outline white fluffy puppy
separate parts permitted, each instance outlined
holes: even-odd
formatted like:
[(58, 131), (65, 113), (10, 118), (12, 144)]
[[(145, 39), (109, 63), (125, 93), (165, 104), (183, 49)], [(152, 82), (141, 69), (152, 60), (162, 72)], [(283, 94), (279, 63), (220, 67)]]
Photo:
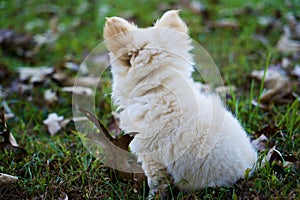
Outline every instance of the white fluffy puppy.
[(120, 108), (120, 126), (126, 132), (139, 132), (130, 144), (130, 148), (137, 156), (148, 179), (151, 194), (166, 186), (167, 181), (171, 181), (182, 190), (195, 190), (211, 186), (224, 186), (232, 184), (244, 176), (245, 170), (252, 169), (257, 159), (257, 154), (245, 132), (236, 118), (225, 108), (217, 95), (201, 93), (192, 78), (193, 66), (193, 59), (190, 53), (192, 47), (186, 24), (178, 17), (178, 11), (167, 11), (152, 27), (141, 29), (123, 19), (116, 17), (107, 18), (104, 30), (104, 36), (107, 47), (110, 51), (111, 67), (113, 78), (113, 90), (112, 95), (114, 103)]

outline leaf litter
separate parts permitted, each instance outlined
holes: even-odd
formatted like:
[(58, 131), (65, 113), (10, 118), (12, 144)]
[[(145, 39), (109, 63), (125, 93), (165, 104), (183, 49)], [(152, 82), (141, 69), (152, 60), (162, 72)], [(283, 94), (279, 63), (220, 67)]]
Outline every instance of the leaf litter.
[(255, 79), (259, 81), (263, 81), (264, 80), (266, 91), (261, 95), (260, 100), (261, 103), (267, 105), (271, 103), (271, 102), (275, 102), (288, 94), (292, 93), (292, 87), (290, 81), (287, 77), (276, 70), (268, 69), (265, 74), (264, 70), (255, 70), (251, 72), (250, 77)]
[[(269, 136), (266, 130), (264, 130), (262, 135), (258, 137), (257, 144), (260, 147), (259, 151), (263, 151), (272, 148), (268, 151), (270, 155), (269, 162), (276, 162), (276, 160), (280, 161), (281, 163), (280, 159), (285, 158), (285, 162), (289, 159), (285, 157), (286, 155), (287, 154), (282, 154), (276, 149), (275, 142), (274, 145), (270, 143), (270, 134)], [(63, 86), (70, 86), (74, 85), (75, 80), (76, 79), (66, 74), (63, 74), (63, 78), (61, 79), (57, 79), (57, 76), (62, 74), (54, 72), (50, 74), (45, 76), (46, 77), (50, 77), (58, 83)], [(86, 76), (88, 77), (82, 77), (79, 82), (78, 79), (76, 80), (79, 86), (87, 87), (92, 86), (94, 86), (97, 81), (99, 81), (95, 78)], [(96, 118), (95, 116), (89, 115), (90, 116), (90, 120), (93, 121), (101, 132), (108, 132), (103, 125), (99, 120), (95, 120)], [(48, 95), (49, 99), (53, 99), (48, 102), (49, 103), (58, 101), (57, 100), (57, 91), (46, 90), (48, 91), (47, 97)], [(99, 133), (96, 134), (88, 134), (87, 136), (98, 141), (102, 144), (103, 140), (102, 136), (99, 136)], [(77, 68), (78, 70), (78, 64), (76, 67), (76, 63), (70, 62), (66, 66), (70, 69), (76, 71)], [(279, 102), (280, 100), (280, 94), (278, 97), (276, 93), (275, 97), (270, 98), (270, 101), (267, 100), (266, 104), (268, 104), (278, 100)], [(216, 92), (226, 93), (229, 93), (232, 88), (227, 87), (223, 87), (225, 88), (218, 88), (221, 90)], [(121, 139), (122, 137), (118, 138), (119, 140), (125, 142), (123, 148), (124, 147), (128, 149), (128, 145), (126, 142), (128, 142), (125, 138)], [(126, 178), (131, 180), (135, 181), (134, 178), (132, 179), (132, 175), (129, 176), (129, 178), (126, 176), (122, 178), (123, 174), (119, 175), (119, 179), (121, 176), (121, 179), (126, 180)], [(190, 4), (195, 7), (190, 9), (195, 9), (195, 12), (199, 12), (197, 6)], [(35, 83), (38, 81), (31, 81), (31, 78), (28, 78), (28, 79), (23, 81), (27, 81), (29, 80), (29, 82)], [(221, 24), (221, 26), (217, 25), (216, 28), (222, 27), (225, 24)], [(65, 120), (60, 121), (59, 119), (59, 124), (61, 125)], [(100, 129), (97, 125), (98, 122), (100, 125)], [(295, 71), (295, 76), (297, 76), (297, 71)], [(89, 80), (85, 82), (85, 78)], [(283, 77), (285, 76), (286, 78), (286, 74), (284, 74)], [(271, 87), (271, 90), (275, 88)], [(258, 79), (260, 82), (262, 79), (261, 80)], [(225, 28), (227, 28), (226, 25)], [(32, 89), (32, 87), (29, 88)], [(268, 89), (267, 86), (266, 89)], [(88, 115), (87, 112), (86, 115)], [(282, 137), (284, 136), (279, 136)]]
[(41, 48), (44, 44), (53, 43), (57, 40), (59, 34), (55, 34), (53, 31), (49, 30), (46, 33), (34, 35), (15, 32), (14, 30), (4, 29), (0, 29), (0, 46), (5, 53), (15, 55), (24, 58), (32, 59), (39, 52)]
[(54, 72), (54, 68), (53, 67), (49, 67), (43, 66), (41, 67), (22, 67), (18, 68), (19, 76), (20, 81), (22, 82), (29, 81), (30, 84), (44, 82), (47, 76), (49, 76)]
[(289, 53), (298, 52), (300, 51), (300, 24), (292, 13), (288, 13), (287, 16), (288, 24), (284, 26), (284, 34), (282, 35), (277, 43), (276, 48), (277, 46), (278, 51), (283, 52)]
[[(1, 107), (0, 112), (0, 151), (4, 152), (5, 151), (11, 151), (13, 154), (16, 161), (23, 159), (23, 157), (27, 155), (27, 154), (26, 150), (20, 147), (19, 146), (16, 141), (14, 137), (10, 131), (6, 123), (5, 116), (4, 107)], [(8, 185), (13, 183), (17, 181), (18, 177), (3, 173), (0, 173), (0, 186)]]
[(269, 162), (272, 166), (275, 165), (280, 169), (283, 170), (288, 168), (291, 167), (294, 173), (298, 173), (300, 169), (299, 166), (299, 159), (296, 155), (289, 153), (284, 152), (280, 152), (277, 147), (279, 145), (275, 139), (281, 138), (284, 139), (286, 138), (282, 131), (277, 127), (266, 126), (266, 127), (259, 131), (257, 131), (254, 135), (258, 138), (251, 141), (252, 144), (258, 152), (267, 152), (265, 157), (263, 161), (262, 162), (262, 166), (264, 166), (264, 162)]

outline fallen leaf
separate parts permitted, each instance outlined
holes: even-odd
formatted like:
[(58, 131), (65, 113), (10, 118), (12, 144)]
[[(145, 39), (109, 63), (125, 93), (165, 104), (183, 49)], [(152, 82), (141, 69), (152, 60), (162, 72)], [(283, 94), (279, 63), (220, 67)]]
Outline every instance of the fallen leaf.
[(202, 13), (206, 8), (204, 4), (199, 1), (194, 1), (196, 0), (191, 1), (185, 0), (181, 0), (180, 3), (184, 6), (191, 10), (193, 13), (198, 14)]
[(64, 119), (64, 120), (60, 122), (61, 127), (64, 128), (73, 120), (69, 118), (70, 119)]
[(42, 122), (46, 125), (47, 125), (49, 133), (52, 135), (56, 134), (59, 130), (61, 130), (62, 126), (61, 128), (60, 122), (65, 118), (62, 116), (58, 116), (56, 113), (52, 113), (48, 115), (47, 119)]
[(269, 40), (268, 39), (265, 35), (259, 34), (255, 34), (253, 37), (254, 39), (260, 42), (265, 46), (269, 46), (270, 44)]
[(207, 22), (208, 29), (209, 28), (218, 28), (229, 29), (238, 30), (240, 26), (238, 22), (236, 20), (232, 19), (227, 19), (225, 18), (217, 21), (213, 21)]
[(5, 119), (13, 118), (15, 115), (10, 108), (5, 100), (3, 102), (2, 100), (2, 105), (4, 109), (4, 115)]
[(275, 145), (273, 148), (271, 148), (267, 154), (266, 159), (269, 163), (277, 166), (281, 168), (282, 169), (290, 167), (291, 167), (296, 174), (298, 170), (299, 170), (298, 165), (299, 164), (297, 159), (294, 155), (290, 154), (281, 153), (278, 149), (277, 150)]
[[(88, 75), (89, 74), (89, 70), (85, 62), (83, 62), (79, 67), (78, 72), (79, 72), (83, 75)], [(108, 63), (107, 66), (109, 65)]]
[(288, 24), (284, 26), (284, 33), (280, 38), (276, 45), (278, 50), (281, 52), (299, 52), (300, 50), (300, 23), (296, 20), (295, 16), (290, 13), (287, 14)]
[(65, 65), (66, 68), (71, 70), (74, 71), (78, 71), (80, 66), (77, 64), (73, 62), (66, 62)]
[(71, 77), (65, 73), (59, 72), (52, 74), (51, 78), (58, 83), (63, 86), (70, 86), (74, 85), (74, 78)]
[(252, 145), (254, 146), (257, 151), (261, 151), (265, 150), (267, 146), (268, 138), (263, 134), (258, 138), (256, 139), (251, 141)]
[(281, 62), (281, 65), (283, 69), (288, 69), (291, 65), (291, 61), (287, 58), (283, 58)]
[(45, 44), (53, 43), (58, 39), (59, 35), (58, 33), (51, 30), (48, 30), (44, 33), (35, 35), (33, 38), (36, 43), (38, 48), (39, 48)]
[(290, 12), (288, 14), (287, 12), (288, 26), (285, 27), (286, 30), (285, 31), (286, 35), (292, 39), (296, 40), (300, 40), (300, 24), (297, 20), (295, 16)]
[(68, 200), (68, 195), (64, 192), (62, 192), (59, 197), (58, 200)]
[(18, 68), (20, 82), (21, 81), (23, 82), (29, 80), (31, 84), (33, 83), (37, 83), (45, 81), (45, 78), (54, 72), (54, 71), (53, 67), (22, 67)]
[(299, 79), (300, 77), (300, 65), (299, 64), (295, 66), (292, 72), (292, 75), (297, 76)]
[(99, 79), (99, 77), (92, 77), (86, 76), (88, 77), (77, 77), (74, 83), (76, 86), (91, 87), (97, 87), (95, 86), (99, 87), (100, 86), (102, 82)]
[(61, 85), (64, 86), (72, 86), (77, 85), (75, 86), (90, 87), (95, 87), (95, 86), (99, 87), (101, 84), (102, 83), (100, 79), (99, 81), (99, 77), (86, 76), (78, 77), (75, 78), (71, 77), (64, 73), (55, 73), (54, 75), (53, 73), (52, 79), (53, 79)]
[(269, 111), (272, 109), (272, 104), (268, 104), (266, 105), (256, 101), (257, 100), (252, 100), (252, 102), (251, 102), (253, 106), (261, 108), (262, 110)]
[[(266, 72), (264, 81), (267, 91), (262, 94), (260, 100), (260, 102), (266, 105), (267, 105), (275, 101), (292, 92), (292, 88), (291, 84), (289, 80), (286, 76), (279, 73), (278, 71), (269, 69)], [(262, 81), (264, 76), (264, 70), (254, 70), (250, 75), (250, 77), (260, 81)]]
[(16, 55), (21, 57), (28, 58), (32, 58), (37, 52), (35, 49), (37, 45), (35, 40), (34, 39), (31, 35), (27, 34), (18, 33), (13, 30), (2, 29), (1, 31), (0, 29), (0, 48), (1, 46), (3, 52)]
[(269, 26), (273, 24), (276, 20), (277, 19), (273, 16), (262, 16), (258, 18), (258, 21), (261, 26)]
[(58, 24), (59, 20), (59, 17), (57, 15), (53, 15), (50, 20), (49, 23), (49, 30), (53, 32), (54, 33), (58, 33), (59, 31), (59, 22)]
[(7, 95), (2, 86), (0, 84), (0, 98), (3, 98), (7, 96)]
[(22, 83), (18, 80), (16, 80), (11, 83), (10, 92), (16, 92), (22, 94), (26, 93), (27, 92), (31, 92), (33, 87), (33, 85), (31, 84), (26, 84)]
[[(147, 179), (141, 167), (137, 162), (135, 157), (130, 156), (129, 151), (129, 144), (137, 133), (129, 133), (119, 137), (120, 138), (113, 138), (103, 124), (93, 115), (89, 112), (81, 108), (79, 110), (99, 129), (100, 133), (87, 133), (86, 138), (90, 139), (95, 143), (101, 146), (104, 150), (106, 154), (106, 164), (111, 168), (111, 172), (115, 175), (111, 178), (115, 181), (115, 176), (116, 176), (118, 180), (125, 182), (130, 182), (134, 183), (134, 187), (138, 190), (142, 188), (143, 184)], [(122, 170), (117, 170), (121, 168)]]
[(74, 94), (80, 95), (89, 96), (93, 94), (93, 90), (91, 88), (79, 86), (75, 86), (73, 87), (65, 87), (61, 88), (61, 91), (66, 92), (70, 92)]
[(57, 102), (58, 101), (57, 92), (52, 90), (53, 89), (49, 89), (45, 91), (44, 94), (44, 99), (48, 104), (52, 104)]
[(5, 118), (5, 114), (4, 109), (5, 108), (1, 107), (0, 112), (0, 139), (2, 136), (2, 139), (0, 143), (0, 150), (8, 150), (13, 152), (14, 153), (14, 157), (16, 161), (21, 160), (27, 153), (24, 148), (19, 147), (13, 135), (10, 131), (6, 123)]
[(286, 52), (290, 53), (291, 52), (295, 52), (300, 51), (300, 42), (298, 41), (293, 40), (288, 37), (289, 36), (283, 35), (282, 35), (277, 44), (276, 47), (278, 50), (278, 51), (282, 52)]
[(198, 14), (204, 11), (206, 7), (199, 1), (196, 1), (194, 0), (190, 2), (189, 5), (190, 9), (195, 13)]
[(276, 144), (276, 142), (275, 138), (283, 138), (285, 137), (283, 133), (278, 127), (267, 126), (262, 129), (254, 133), (255, 139), (251, 141), (252, 145), (259, 151), (263, 151), (267, 149), (273, 148)]
[(0, 136), (4, 137), (3, 138), (3, 142), (0, 143), (0, 146), (7, 145), (9, 145), (18, 147), (18, 145), (14, 137), (10, 132), (7, 126), (5, 118), (5, 114), (4, 107), (1, 107), (0, 120)]
[(0, 186), (10, 185), (11, 184), (17, 181), (18, 179), (18, 177), (2, 173), (0, 173)]
[(264, 135), (268, 138), (272, 138), (277, 137), (283, 138), (285, 137), (282, 132), (278, 127), (267, 126), (262, 129), (254, 133), (255, 136), (258, 137), (262, 135)]
[(89, 120), (85, 117), (75, 117), (71, 119), (73, 120), (71, 121), (78, 122), (86, 121)]

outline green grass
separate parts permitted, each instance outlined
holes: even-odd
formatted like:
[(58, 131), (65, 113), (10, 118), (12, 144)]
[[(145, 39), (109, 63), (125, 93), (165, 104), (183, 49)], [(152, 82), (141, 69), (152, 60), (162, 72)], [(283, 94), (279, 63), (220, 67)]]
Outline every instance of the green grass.
[[(275, 46), (282, 30), (275, 28), (268, 30), (264, 36), (269, 40), (269, 45), (264, 45), (253, 39), (254, 34), (264, 32), (265, 28), (258, 23), (259, 16), (274, 16), (280, 12), (279, 22), (286, 23), (285, 14), (289, 12), (299, 13), (297, 6), (289, 6), (287, 2), (278, 0), (254, 0), (245, 2), (236, 0), (202, 1), (206, 8), (209, 16), (192, 13), (187, 7), (178, 7), (177, 1), (142, 1), (138, 4), (134, 1), (88, 1), (76, 0), (36, 1), (38, 0), (24, 1), (13, 0), (0, 2), (0, 27), (34, 35), (44, 33), (49, 27), (49, 23), (54, 14), (58, 16), (61, 34), (54, 44), (44, 46), (32, 60), (24, 59), (0, 51), (0, 65), (8, 69), (10, 76), (0, 80), (2, 87), (8, 88), (18, 76), (16, 69), (22, 66), (53, 66), (57, 69), (65, 70), (62, 66), (63, 61), (70, 60), (81, 63), (89, 51), (102, 41), (102, 30), (106, 16), (122, 16), (134, 21), (140, 26), (150, 26), (166, 9), (177, 8), (182, 9), (181, 16), (190, 28), (190, 35), (206, 49), (213, 58), (219, 68), (226, 85), (235, 85), (237, 89), (227, 101), (228, 107), (238, 118), (251, 137), (257, 131), (268, 125), (279, 127), (284, 134), (285, 138), (275, 138), (278, 150), (287, 154), (293, 154), (299, 158), (300, 152), (299, 104), (297, 100), (290, 104), (274, 105), (270, 111), (265, 111), (252, 105), (252, 100), (259, 98), (264, 86), (247, 78), (251, 71), (255, 69), (267, 69), (269, 64), (275, 64), (284, 56), (276, 51)], [(86, 149), (81, 142), (80, 138), (74, 133), (75, 127), (71, 122), (65, 129), (54, 136), (49, 136), (43, 122), (49, 113), (55, 112), (67, 118), (72, 117), (72, 96), (65, 93), (59, 93), (59, 103), (55, 105), (46, 105), (41, 97), (46, 89), (51, 88), (58, 91), (60, 87), (56, 82), (50, 81), (34, 88), (25, 94), (10, 91), (7, 97), (0, 99), (0, 105), (5, 100), (16, 116), (8, 120), (8, 125), (21, 147), (27, 150), (28, 155), (17, 161), (14, 153), (7, 151), (0, 153), (0, 172), (19, 176), (19, 181), (12, 185), (0, 188), (0, 199), (57, 199), (64, 191), (72, 199), (144, 199), (147, 195), (144, 188), (141, 192), (135, 193), (131, 184), (112, 182), (107, 169), (100, 160), (95, 159)], [(186, 194), (181, 192), (173, 194), (174, 198), (183, 199), (274, 199), (300, 199), (300, 191), (299, 174), (290, 168), (280, 168), (268, 163), (265, 167), (255, 173), (254, 177), (240, 181), (235, 187), (209, 188), (198, 192)], [(110, 85), (108, 81), (99, 92), (96, 98), (96, 110), (102, 122), (107, 125), (111, 119)], [(237, 19), (241, 27), (237, 30), (219, 29), (206, 30), (205, 25), (206, 19), (213, 20), (219, 20), (223, 18)], [(233, 13), (238, 9), (250, 11), (237, 16)], [(75, 72), (67, 72), (75, 76)], [(33, 98), (28, 101), (28, 95)], [(294, 0), (295, 5), (300, 1)], [(295, 92), (300, 92), (296, 87)], [(105, 76), (109, 80), (109, 74)]]

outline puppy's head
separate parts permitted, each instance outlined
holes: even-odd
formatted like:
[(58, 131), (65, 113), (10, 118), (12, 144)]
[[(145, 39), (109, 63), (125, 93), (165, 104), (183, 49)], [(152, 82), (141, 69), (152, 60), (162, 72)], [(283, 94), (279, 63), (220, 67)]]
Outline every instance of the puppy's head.
[(178, 14), (178, 10), (172, 10), (167, 12), (157, 21), (153, 27), (145, 28), (140, 28), (124, 19), (117, 17), (106, 18), (106, 21), (104, 29), (104, 37), (106, 45), (113, 55), (116, 60), (121, 61), (124, 67), (149, 67), (149, 65), (154, 65), (158, 66), (157, 63), (161, 63), (168, 57), (170, 57), (170, 53), (179, 56), (188, 56), (191, 49), (190, 41), (188, 35), (188, 30), (186, 25)]

